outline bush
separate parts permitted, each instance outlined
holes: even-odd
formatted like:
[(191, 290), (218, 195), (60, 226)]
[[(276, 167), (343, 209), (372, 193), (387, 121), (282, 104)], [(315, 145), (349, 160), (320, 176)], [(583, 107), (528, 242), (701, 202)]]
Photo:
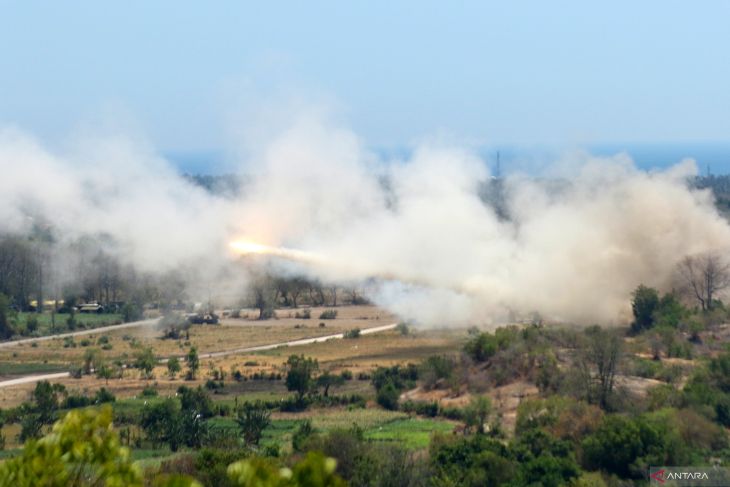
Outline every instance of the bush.
[(432, 402), (410, 401), (410, 400), (405, 402), (400, 406), (400, 410), (405, 412), (414, 413), (418, 415), (430, 417), (434, 417), (438, 416), (439, 412), (439, 406), (437, 402)]
[(298, 310), (295, 314), (295, 318), (298, 319), (310, 319), (311, 317), (311, 310), (309, 309), (305, 309), (300, 312)]
[(328, 320), (336, 319), (338, 312), (338, 311), (333, 309), (329, 309), (324, 311), (320, 314), (319, 319), (323, 319)]
[(26, 325), (26, 333), (31, 334), (38, 330), (39, 325), (39, 322), (36, 316), (30, 316), (27, 318)]
[(344, 381), (345, 380), (348, 381), (353, 379), (353, 373), (349, 370), (346, 369), (341, 372), (340, 375)]
[(98, 404), (115, 402), (116, 398), (114, 394), (106, 388), (102, 386), (97, 392), (94, 397), (93, 402), (94, 404)]
[(500, 349), (504, 349), (508, 344), (508, 338), (504, 335), (501, 337), (487, 333), (480, 333), (474, 336), (465, 344), (464, 349), (465, 353), (475, 361), (478, 362), (483, 362), (488, 360), (496, 354)]
[(158, 396), (158, 392), (156, 388), (152, 386), (146, 386), (141, 392), (141, 396), (144, 397), (154, 397)]
[(209, 390), (214, 390), (223, 389), (225, 385), (221, 382), (217, 382), (211, 379), (208, 379), (205, 384), (205, 388)]
[(349, 330), (345, 332), (344, 331), (343, 337), (346, 339), (356, 339), (360, 337), (361, 335), (361, 330), (358, 328), (354, 328), (356, 329)]
[(66, 409), (73, 409), (86, 407), (92, 404), (92, 402), (90, 398), (84, 395), (76, 394), (69, 394), (64, 400), (61, 404), (61, 408)]
[(311, 400), (305, 397), (299, 398), (294, 396), (284, 399), (278, 404), (280, 411), (285, 412), (298, 412), (306, 410), (311, 402)]
[(585, 466), (590, 469), (599, 468), (607, 472), (615, 474), (623, 478), (642, 478), (650, 465), (684, 465), (691, 461), (685, 442), (681, 438), (676, 428), (666, 415), (660, 412), (631, 418), (618, 415), (608, 415), (595, 433), (586, 437), (582, 444)]
[(449, 380), (454, 376), (455, 363), (453, 358), (446, 356), (430, 356), (420, 365), (419, 376), (423, 382), (426, 389), (431, 389), (441, 380)]
[(377, 391), (376, 399), (377, 403), (386, 409), (393, 410), (397, 410), (398, 406), (399, 392), (395, 385), (391, 382), (389, 382), (386, 384)]
[(304, 451), (304, 447), (307, 440), (315, 433), (314, 429), (310, 420), (304, 420), (299, 426), (292, 436), (292, 449), (296, 452), (300, 452)]
[(142, 310), (140, 306), (136, 304), (130, 303), (126, 303), (122, 308), (121, 312), (124, 322), (131, 322), (139, 320), (142, 318)]
[(658, 293), (655, 289), (640, 285), (633, 293), (632, 309), (634, 317), (634, 321), (631, 325), (631, 330), (636, 333), (642, 330), (650, 328), (654, 325), (654, 314), (659, 306), (659, 297)]

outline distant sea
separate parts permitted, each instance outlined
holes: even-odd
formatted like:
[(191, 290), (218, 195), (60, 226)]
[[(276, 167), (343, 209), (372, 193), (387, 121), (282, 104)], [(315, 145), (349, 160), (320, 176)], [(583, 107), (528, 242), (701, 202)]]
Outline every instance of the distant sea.
[[(499, 171), (503, 174), (514, 172), (536, 172), (550, 164), (572, 150), (584, 150), (594, 155), (609, 156), (621, 153), (627, 153), (639, 168), (646, 170), (666, 168), (686, 158), (695, 158), (701, 174), (730, 174), (730, 142), (673, 143), (626, 143), (600, 144), (582, 147), (566, 148), (508, 146), (496, 146), (483, 148), (479, 152), (494, 174), (497, 169), (497, 154), (499, 154)], [(236, 172), (235, 165), (230, 163), (223, 151), (204, 151), (168, 152), (163, 155), (183, 173), (211, 175), (218, 175)], [(408, 159), (411, 150), (405, 148), (374, 148), (373, 151), (384, 159)]]

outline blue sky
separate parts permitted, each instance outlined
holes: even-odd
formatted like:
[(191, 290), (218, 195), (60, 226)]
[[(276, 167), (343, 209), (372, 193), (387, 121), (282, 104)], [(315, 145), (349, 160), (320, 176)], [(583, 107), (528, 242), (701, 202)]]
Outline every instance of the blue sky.
[(444, 132), (488, 144), (583, 146), (608, 143), (730, 141), (730, 1), (562, 1), (436, 2), (420, 1), (316, 2), (196, 2), (174, 1), (85, 2), (75, 1), (49, 2), (31, 1), (0, 1), (0, 124), (13, 123), (48, 140), (59, 139), (105, 112), (124, 113), (163, 151), (217, 150), (227, 144), (231, 111), (240, 100), (272, 98), (283, 92), (331, 100), (344, 120), (371, 146), (399, 146), (429, 134)]

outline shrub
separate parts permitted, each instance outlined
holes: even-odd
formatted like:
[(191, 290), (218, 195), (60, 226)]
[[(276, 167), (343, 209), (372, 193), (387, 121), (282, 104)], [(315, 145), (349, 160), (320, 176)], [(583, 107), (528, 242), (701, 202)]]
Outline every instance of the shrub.
[(294, 397), (289, 397), (283, 400), (279, 403), (279, 407), (280, 411), (285, 412), (298, 412), (306, 410), (311, 402), (311, 400), (305, 397), (300, 398), (293, 396)]
[(94, 397), (93, 402), (97, 404), (116, 402), (116, 398), (114, 394), (106, 388), (102, 386), (96, 393)]
[(142, 317), (142, 310), (140, 306), (136, 304), (130, 303), (126, 303), (122, 308), (121, 312), (124, 322), (130, 322), (140, 320)]
[(298, 319), (311, 319), (311, 310), (309, 309), (305, 309), (300, 312), (298, 310), (295, 314), (295, 318)]
[(389, 382), (386, 384), (377, 391), (376, 399), (377, 403), (386, 409), (393, 410), (397, 410), (398, 406), (399, 392), (395, 385), (391, 382)]
[(426, 389), (431, 389), (441, 380), (450, 380), (454, 374), (455, 364), (454, 359), (451, 357), (439, 355), (440, 356), (430, 356), (420, 365), (419, 376), (422, 380)]
[(336, 319), (338, 312), (338, 311), (333, 309), (329, 309), (324, 311), (320, 314), (319, 319), (329, 320)]
[(408, 400), (410, 401), (406, 401), (400, 405), (400, 410), (405, 412), (414, 413), (418, 415), (430, 417), (434, 417), (438, 416), (439, 412), (439, 406), (437, 402), (432, 402), (412, 401)]
[(237, 415), (236, 422), (247, 446), (248, 445), (258, 445), (264, 430), (270, 425), (270, 413), (260, 401), (255, 403), (246, 403), (238, 410)]
[(344, 332), (343, 337), (346, 339), (355, 339), (359, 338), (361, 334), (361, 330), (358, 328), (354, 328), (354, 329)]
[(464, 349), (467, 355), (477, 362), (483, 362), (489, 359), (496, 354), (499, 349), (502, 348), (500, 342), (496, 336), (489, 333), (480, 333), (474, 336), (465, 344)]
[(637, 333), (644, 329), (651, 328), (654, 324), (654, 314), (659, 306), (659, 296), (656, 290), (640, 284), (633, 293), (632, 309), (634, 318), (631, 328), (633, 332)]
[(344, 381), (345, 380), (348, 381), (353, 379), (353, 373), (349, 370), (346, 369), (341, 372), (340, 375)]
[(292, 436), (292, 449), (296, 452), (300, 452), (304, 451), (304, 447), (307, 440), (315, 433), (314, 429), (310, 420), (304, 420), (299, 426)]
[(158, 396), (158, 392), (156, 388), (152, 386), (146, 386), (141, 392), (141, 396), (144, 397), (154, 397)]
[(39, 322), (36, 316), (29, 316), (26, 322), (26, 330), (28, 334), (32, 334), (33, 333), (37, 330), (39, 326)]

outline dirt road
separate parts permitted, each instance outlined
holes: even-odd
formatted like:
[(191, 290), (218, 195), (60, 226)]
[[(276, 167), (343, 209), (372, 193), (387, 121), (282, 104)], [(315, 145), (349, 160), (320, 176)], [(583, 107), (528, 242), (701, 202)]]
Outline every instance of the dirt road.
[[(280, 347), (297, 346), (323, 342), (334, 339), (344, 339), (344, 333), (337, 333), (337, 334), (294, 340), (266, 345), (240, 348), (215, 352), (202, 353), (198, 356), (201, 358), (213, 358), (242, 353), (246, 353), (276, 349)], [(0, 381), (0, 388), (36, 382), (38, 381), (65, 378), (70, 376), (70, 372), (59, 372), (61, 373), (39, 374), (26, 376), (8, 380)], [(371, 334), (389, 330), (396, 328), (397, 323), (364, 329), (361, 330), (361, 335)], [(156, 320), (146, 320), (148, 321), (131, 323), (103, 328), (117, 329), (126, 325), (139, 326), (156, 322)], [(45, 337), (30, 339), (32, 341), (44, 339), (62, 338), (66, 336), (76, 336), (76, 334), (82, 332), (75, 332)], [(98, 328), (94, 330), (84, 330), (82, 331), (88, 333), (102, 330), (102, 328)], [(13, 342), (7, 342), (2, 345), (10, 343), (18, 344), (27, 340), (20, 340)], [(159, 361), (163, 364), (169, 359), (165, 358)]]
[(150, 320), (145, 320), (113, 325), (104, 326), (90, 329), (85, 329), (77, 331), (31, 338), (10, 341), (0, 342), (0, 348), (7, 348), (23, 344), (28, 344), (36, 342), (46, 341), (56, 339), (62, 339), (68, 337), (74, 337), (84, 335), (100, 333), (122, 329), (156, 324), (159, 319), (148, 319)]

